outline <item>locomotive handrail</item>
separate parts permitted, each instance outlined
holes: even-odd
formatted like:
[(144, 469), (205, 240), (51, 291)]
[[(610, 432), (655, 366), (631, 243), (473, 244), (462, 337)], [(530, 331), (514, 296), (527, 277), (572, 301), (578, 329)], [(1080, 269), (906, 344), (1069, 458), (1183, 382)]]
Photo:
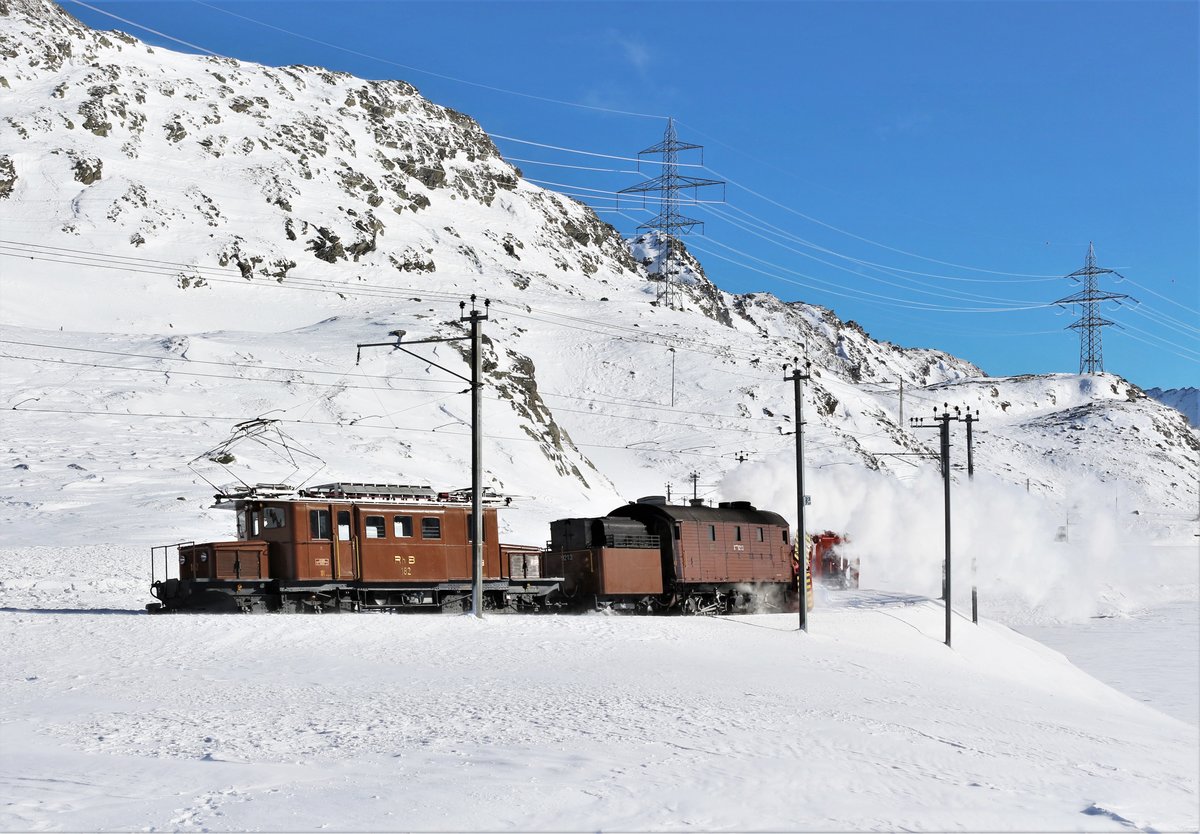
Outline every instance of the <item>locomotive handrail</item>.
[(604, 547), (631, 549), (653, 549), (660, 547), (660, 537), (656, 535), (623, 535), (617, 536), (608, 534), (605, 538)]
[(178, 553), (178, 549), (185, 546), (195, 546), (195, 540), (189, 540), (170, 544), (154, 546), (151, 547), (151, 584), (153, 588), (157, 578), (155, 567), (155, 560), (159, 551), (161, 550), (164, 562), (163, 582), (170, 579), (169, 564), (169, 553), (173, 547)]

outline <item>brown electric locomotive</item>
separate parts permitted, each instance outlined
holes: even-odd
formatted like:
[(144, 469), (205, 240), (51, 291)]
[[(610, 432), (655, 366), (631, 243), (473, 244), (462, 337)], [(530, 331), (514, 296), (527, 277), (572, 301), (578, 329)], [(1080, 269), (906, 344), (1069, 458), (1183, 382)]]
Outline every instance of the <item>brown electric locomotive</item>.
[[(237, 493), (217, 495), (217, 506), (232, 509), (237, 519), (238, 541), (176, 544), (153, 549), (152, 557), (152, 593), (159, 601), (157, 610), (269, 610), (312, 611), (414, 608), (461, 610), (470, 597), (472, 575), (471, 510), (468, 493), (438, 493), (428, 487), (356, 483), (335, 483), (300, 490), (262, 485)], [(527, 548), (513, 548), (510, 554), (498, 541), (496, 499), (483, 509), (483, 597), (486, 608), (503, 608), (537, 604), (559, 584), (528, 567)], [(169, 570), (172, 552), (177, 552), (178, 572)], [(156, 578), (161, 562), (162, 578)]]

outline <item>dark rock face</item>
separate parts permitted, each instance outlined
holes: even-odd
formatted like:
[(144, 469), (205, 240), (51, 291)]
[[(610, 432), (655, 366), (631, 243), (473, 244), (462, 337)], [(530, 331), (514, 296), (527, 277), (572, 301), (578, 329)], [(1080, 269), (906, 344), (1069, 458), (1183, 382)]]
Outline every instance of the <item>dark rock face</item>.
[(102, 178), (103, 163), (99, 158), (77, 158), (74, 163), (73, 167), (75, 179), (85, 185), (90, 185), (98, 181)]
[(14, 190), (15, 184), (18, 179), (12, 159), (5, 154), (0, 157), (0, 200), (10, 196)]
[(318, 237), (308, 240), (309, 248), (316, 257), (329, 263), (334, 263), (340, 259), (345, 259), (346, 255), (345, 249), (339, 236), (327, 228), (320, 227), (316, 229)]

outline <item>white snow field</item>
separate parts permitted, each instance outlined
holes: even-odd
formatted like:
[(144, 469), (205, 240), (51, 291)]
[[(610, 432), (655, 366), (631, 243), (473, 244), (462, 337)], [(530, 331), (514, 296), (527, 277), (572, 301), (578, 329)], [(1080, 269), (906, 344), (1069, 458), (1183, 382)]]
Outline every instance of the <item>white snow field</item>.
[(0, 710), (2, 733), (0, 829), (7, 830), (371, 830), (375, 831), (640, 830), (1188, 831), (1198, 826), (1198, 725), (1173, 718), (1098, 682), (1053, 651), (991, 620), (976, 627), (957, 611), (953, 650), (942, 645), (943, 609), (935, 600), (897, 592), (857, 591), (823, 594), (807, 635), (798, 633), (796, 615), (649, 618), (593, 615), (506, 616), (386, 615), (150, 615), (143, 613), (148, 556), (140, 547), (12, 548), (0, 551), (2, 662)]

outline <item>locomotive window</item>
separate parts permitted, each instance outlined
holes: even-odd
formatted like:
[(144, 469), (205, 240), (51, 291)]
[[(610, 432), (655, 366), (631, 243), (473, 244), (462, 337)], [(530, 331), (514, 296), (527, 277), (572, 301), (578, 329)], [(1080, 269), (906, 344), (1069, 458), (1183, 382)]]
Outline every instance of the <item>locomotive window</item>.
[(782, 540), (785, 544), (789, 542), (789, 533), (787, 529), (782, 529)]
[(422, 520), (422, 539), (441, 539), (441, 519), (437, 517), (424, 517)]
[(340, 541), (347, 542), (351, 540), (351, 525), (350, 512), (346, 510), (341, 510), (337, 512), (338, 538)]
[(681, 540), (681, 525), (678, 523), (674, 525), (674, 540)]
[(372, 538), (376, 539), (385, 537), (385, 518), (382, 516), (367, 516), (365, 519), (365, 536), (370, 539)]
[(237, 536), (238, 540), (247, 540), (247, 513), (241, 512), (237, 512)]
[(735, 526), (735, 541), (742, 541), (742, 531), (740, 526)]
[(263, 511), (263, 525), (265, 529), (282, 528), (285, 526), (285, 517), (281, 508), (273, 507), (266, 507)]
[(327, 510), (310, 510), (310, 531), (312, 539), (331, 539), (331, 523), (330, 512)]
[(394, 536), (398, 538), (405, 538), (412, 537), (413, 533), (413, 521), (411, 516), (400, 516), (398, 515), (394, 517)]
[(715, 525), (709, 525), (709, 540), (715, 542), (717, 539), (717, 531)]
[(759, 542), (764, 542), (765, 539), (764, 530), (762, 527), (757, 527), (757, 536), (756, 540)]
[(258, 510), (254, 510), (249, 513), (249, 528), (251, 536), (258, 536), (260, 532), (261, 526), (260, 514)]

